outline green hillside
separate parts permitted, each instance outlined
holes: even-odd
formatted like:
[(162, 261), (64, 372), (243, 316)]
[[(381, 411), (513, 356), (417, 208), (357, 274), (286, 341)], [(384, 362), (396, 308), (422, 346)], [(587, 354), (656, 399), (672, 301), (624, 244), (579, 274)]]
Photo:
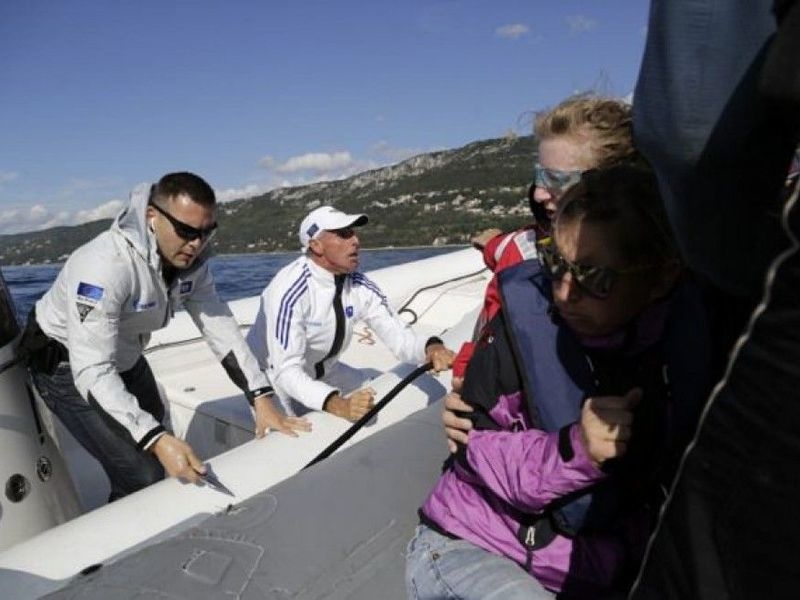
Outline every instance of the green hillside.
[[(347, 179), (274, 190), (257, 197), (225, 203), (220, 210), (220, 230), (214, 241), (217, 253), (263, 252), (298, 249), (297, 230), (303, 216), (320, 204), (330, 204), (348, 212), (366, 212), (371, 222), (358, 233), (364, 247), (452, 244), (467, 242), (474, 232), (492, 226), (511, 230), (530, 220), (526, 193), (530, 180), (535, 148), (533, 136), (494, 139), (475, 142), (458, 149), (422, 154), (392, 166), (365, 172)], [(73, 227), (61, 227), (37, 232), (0, 236), (0, 264), (41, 263), (63, 261), (72, 250), (108, 227), (110, 221), (104, 220)]]

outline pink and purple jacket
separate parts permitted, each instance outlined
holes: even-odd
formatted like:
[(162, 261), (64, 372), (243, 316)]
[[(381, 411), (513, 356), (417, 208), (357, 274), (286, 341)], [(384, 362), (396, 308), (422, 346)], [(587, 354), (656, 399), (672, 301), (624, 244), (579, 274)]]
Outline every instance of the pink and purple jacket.
[[(595, 392), (611, 394), (635, 384), (642, 387), (651, 413), (634, 416), (634, 434), (639, 442), (635, 448), (633, 438), (624, 462), (602, 470), (593, 464), (582, 443), (579, 425), (580, 400), (552, 426), (544, 427), (548, 402), (531, 398), (530, 390), (558, 394), (558, 387), (533, 384), (528, 362), (560, 359), (564, 354), (563, 326), (551, 325), (554, 336), (550, 339), (539, 330), (548, 328), (543, 318), (523, 325), (537, 344), (554, 346), (535, 356), (519, 340), (520, 323), (507, 324), (516, 303), (503, 292), (503, 309), (485, 328), (465, 378), (464, 396), (476, 409), (469, 441), (450, 462), (421, 509), (421, 521), (443, 533), (463, 539), (490, 552), (508, 557), (523, 566), (547, 588), (571, 596), (594, 598), (625, 587), (637, 569), (659, 504), (651, 492), (670, 478), (708, 386), (697, 374), (706, 372), (702, 361), (692, 359), (698, 370), (687, 375), (693, 382), (693, 389), (671, 386), (662, 375), (666, 362), (659, 360), (674, 344), (662, 340), (667, 322), (674, 331), (675, 306), (687, 303), (669, 301), (646, 311), (628, 331), (600, 340), (585, 340), (579, 345), (599, 363), (591, 378), (606, 381)], [(582, 495), (601, 508), (593, 523), (562, 528), (558, 511)], [(526, 292), (519, 305), (529, 313), (537, 311), (534, 293)], [(672, 402), (670, 386), (687, 394), (688, 401)], [(546, 315), (550, 299), (539, 293), (540, 314)], [(680, 323), (687, 333), (700, 331), (695, 323)], [(558, 369), (547, 369), (545, 373), (558, 373)]]
[[(528, 569), (548, 590), (561, 591), (568, 576), (572, 578), (572, 587), (577, 589), (574, 578), (578, 574), (582, 581), (579, 588), (587, 590), (610, 590), (624, 574), (631, 554), (642, 556), (649, 529), (650, 516), (643, 510), (633, 516), (615, 532), (569, 537), (557, 533), (545, 547), (532, 553), (529, 561), (527, 549), (518, 538), (523, 513), (543, 513), (552, 502), (572, 492), (583, 489), (607, 477), (586, 455), (577, 424), (569, 428), (569, 440), (575, 453), (571, 460), (565, 461), (559, 452), (559, 434), (533, 429), (522, 431), (471, 431), (466, 451), (471, 473), (457, 463), (443, 474), (422, 508), (426, 521), (433, 521), (437, 528), (496, 554), (508, 557), (523, 566), (529, 563)], [(506, 407), (519, 403), (520, 393), (503, 399)]]

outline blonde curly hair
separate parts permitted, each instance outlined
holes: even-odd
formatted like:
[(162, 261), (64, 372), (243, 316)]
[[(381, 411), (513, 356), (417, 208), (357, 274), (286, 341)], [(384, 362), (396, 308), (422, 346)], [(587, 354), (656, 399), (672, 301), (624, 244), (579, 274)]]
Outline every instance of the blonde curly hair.
[(534, 132), (538, 140), (561, 136), (565, 136), (587, 140), (590, 145), (591, 153), (595, 168), (601, 168), (621, 163), (641, 165), (645, 162), (634, 146), (632, 132), (632, 121), (631, 106), (621, 100), (584, 93), (569, 97), (553, 108), (536, 114), (534, 124)]

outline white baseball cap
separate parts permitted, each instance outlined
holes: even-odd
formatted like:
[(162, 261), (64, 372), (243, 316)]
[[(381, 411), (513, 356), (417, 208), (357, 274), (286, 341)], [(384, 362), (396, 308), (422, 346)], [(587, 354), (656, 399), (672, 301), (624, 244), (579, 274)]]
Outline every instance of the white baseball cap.
[(299, 238), (302, 249), (306, 249), (310, 241), (318, 236), (322, 231), (329, 230), (333, 230), (363, 225), (368, 222), (368, 217), (364, 214), (347, 214), (331, 206), (322, 206), (317, 208), (307, 215), (302, 221), (299, 228)]

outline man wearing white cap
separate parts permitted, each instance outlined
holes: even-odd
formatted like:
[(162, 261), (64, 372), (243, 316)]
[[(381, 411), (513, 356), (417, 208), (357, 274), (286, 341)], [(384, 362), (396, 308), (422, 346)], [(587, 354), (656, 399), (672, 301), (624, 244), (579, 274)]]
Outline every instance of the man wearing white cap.
[(366, 224), (368, 220), (364, 214), (351, 215), (329, 206), (321, 206), (302, 219), (299, 232), (303, 255), (279, 271), (264, 290), (255, 322), (248, 334), (247, 341), (261, 366), (267, 373), (287, 413), (294, 414), (293, 401), (313, 410), (323, 410), (355, 422), (372, 407), (375, 392), (370, 388), (364, 388), (342, 395), (363, 383), (363, 378), (353, 378), (353, 369), (338, 363), (338, 357), (350, 342), (355, 322), (364, 320), (399, 360), (412, 363), (432, 362), (434, 371), (448, 369), (454, 354), (437, 338), (422, 339), (397, 316), (376, 284), (357, 271), (360, 245), (354, 228)]

